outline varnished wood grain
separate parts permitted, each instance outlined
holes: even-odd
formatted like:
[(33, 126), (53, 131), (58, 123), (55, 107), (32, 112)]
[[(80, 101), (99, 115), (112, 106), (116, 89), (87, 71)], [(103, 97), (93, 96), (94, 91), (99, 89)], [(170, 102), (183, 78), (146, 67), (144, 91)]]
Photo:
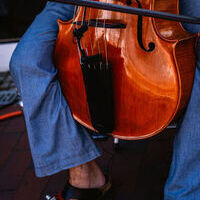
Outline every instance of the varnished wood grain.
[[(126, 24), (126, 29), (110, 29), (89, 27), (81, 41), (84, 48), (87, 49), (88, 55), (93, 55), (101, 52), (105, 61), (107, 57), (112, 67), (114, 99), (115, 127), (113, 132), (113, 136), (124, 139), (141, 139), (153, 136), (163, 130), (173, 119), (176, 113), (180, 113), (185, 107), (189, 98), (192, 86), (195, 64), (195, 50), (197, 35), (187, 33), (179, 23), (163, 20), (143, 17), (143, 42), (146, 49), (151, 41), (155, 43), (155, 49), (151, 52), (146, 52), (140, 48), (137, 38), (137, 16), (109, 11), (102, 11), (88, 8), (86, 12), (86, 20), (96, 18), (114, 23), (118, 22)], [(73, 41), (73, 26), (71, 21), (65, 22), (59, 21), (59, 33), (56, 45), (55, 54), (55, 62), (58, 69), (63, 92), (69, 104), (72, 114), (76, 120), (88, 128), (93, 129), (90, 117), (82, 74), (80, 66), (78, 50), (77, 46)], [(146, 9), (153, 9), (166, 12), (178, 13), (178, 5), (176, 1), (160, 0), (141, 0), (142, 7)], [(83, 11), (81, 7), (76, 14), (75, 21), (82, 21)], [(110, 3), (125, 5), (125, 1), (112, 0), (108, 2)], [(137, 3), (133, 2), (131, 7), (137, 7)]]

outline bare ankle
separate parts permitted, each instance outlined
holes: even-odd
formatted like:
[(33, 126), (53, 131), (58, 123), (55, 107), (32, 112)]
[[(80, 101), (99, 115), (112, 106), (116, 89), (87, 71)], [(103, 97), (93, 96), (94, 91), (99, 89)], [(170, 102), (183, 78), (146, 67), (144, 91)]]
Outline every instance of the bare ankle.
[(103, 174), (100, 169), (94, 161), (93, 161), (86, 163), (70, 169), (69, 172), (69, 183), (75, 187), (82, 188), (98, 188), (104, 185), (105, 183), (105, 178)]

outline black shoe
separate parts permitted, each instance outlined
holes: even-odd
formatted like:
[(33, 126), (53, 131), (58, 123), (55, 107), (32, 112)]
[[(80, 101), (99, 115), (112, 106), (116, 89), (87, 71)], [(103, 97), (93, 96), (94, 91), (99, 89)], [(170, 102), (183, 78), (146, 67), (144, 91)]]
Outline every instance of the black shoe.
[(46, 199), (49, 200), (67, 200), (71, 199), (86, 200), (111, 200), (108, 196), (109, 191), (110, 193), (111, 187), (111, 182), (110, 178), (106, 178), (106, 181), (105, 185), (99, 188), (89, 189), (83, 189), (77, 188), (68, 183), (67, 184), (63, 190), (63, 191), (52, 197), (46, 195)]

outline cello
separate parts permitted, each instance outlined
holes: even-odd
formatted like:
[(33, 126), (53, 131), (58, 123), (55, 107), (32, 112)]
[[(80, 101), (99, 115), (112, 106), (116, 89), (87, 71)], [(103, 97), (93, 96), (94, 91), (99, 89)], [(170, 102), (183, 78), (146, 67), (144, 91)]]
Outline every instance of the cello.
[[(176, 121), (183, 112), (188, 102), (192, 88), (195, 68), (195, 51), (198, 35), (189, 33), (183, 28), (180, 22), (134, 15), (86, 7), (78, 7), (72, 20), (68, 21), (58, 21), (59, 31), (56, 43), (54, 60), (58, 70), (58, 75), (61, 85), (63, 93), (67, 100), (73, 117), (77, 121), (84, 126), (96, 132), (106, 132), (117, 138), (129, 140), (133, 140), (144, 139), (156, 135), (168, 126), (172, 121)], [(175, 14), (179, 13), (178, 1), (154, 0), (109, 0), (112, 4), (165, 12)], [(105, 116), (94, 116), (98, 112), (102, 115), (101, 110)], [(88, 78), (87, 77), (91, 71), (97, 71)], [(95, 82), (99, 78), (98, 83), (92, 84), (91, 80)], [(98, 75), (104, 71), (103, 76)], [(100, 0), (100, 2), (107, 2), (104, 0)], [(102, 124), (98, 122), (99, 117)], [(101, 81), (104, 76), (105, 80)]]

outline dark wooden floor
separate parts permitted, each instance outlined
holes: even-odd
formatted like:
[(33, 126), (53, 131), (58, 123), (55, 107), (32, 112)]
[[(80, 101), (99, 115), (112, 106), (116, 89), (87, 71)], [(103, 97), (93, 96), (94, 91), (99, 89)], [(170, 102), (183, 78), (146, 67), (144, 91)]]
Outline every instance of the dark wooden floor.
[[(111, 138), (106, 141), (97, 142), (103, 152), (103, 156), (97, 160), (99, 164), (104, 171), (110, 169), (113, 182), (113, 190), (112, 192), (113, 200), (161, 200), (163, 196), (163, 188), (168, 172), (171, 160), (172, 147), (175, 130), (170, 129), (166, 131), (157, 137), (149, 140), (141, 141), (137, 141), (121, 142), (117, 150), (113, 150), (113, 142)], [(50, 177), (42, 178), (36, 178), (34, 172), (33, 164), (31, 158), (23, 115), (3, 121), (0, 121), (0, 200), (35, 200), (44, 199), (45, 194), (51, 194), (61, 190), (67, 178), (67, 171), (63, 171)], [(20, 108), (15, 105), (0, 109), (0, 115)]]

